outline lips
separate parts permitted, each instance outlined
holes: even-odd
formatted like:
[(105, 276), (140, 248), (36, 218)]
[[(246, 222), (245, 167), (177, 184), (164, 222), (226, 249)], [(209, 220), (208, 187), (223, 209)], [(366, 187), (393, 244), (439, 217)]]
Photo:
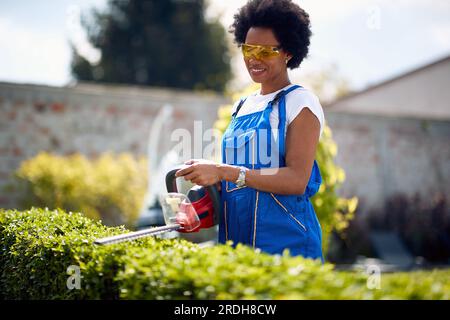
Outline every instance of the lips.
[(249, 69), (250, 73), (253, 75), (257, 76), (263, 74), (266, 70), (267, 69), (261, 66), (250, 66)]

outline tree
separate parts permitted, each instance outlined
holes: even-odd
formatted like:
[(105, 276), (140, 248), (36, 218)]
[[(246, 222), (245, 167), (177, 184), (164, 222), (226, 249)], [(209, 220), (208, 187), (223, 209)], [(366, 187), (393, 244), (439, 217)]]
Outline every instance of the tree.
[(91, 10), (91, 14), (83, 17), (82, 24), (86, 31), (90, 43), (101, 51), (101, 60), (97, 65), (93, 65), (73, 49), (72, 72), (77, 80), (134, 84), (202, 90), (206, 89), (222, 92), (231, 77), (230, 59), (226, 41), (226, 33), (222, 25), (217, 21), (207, 22), (204, 16), (205, 7), (204, 0), (110, 0), (106, 11)]

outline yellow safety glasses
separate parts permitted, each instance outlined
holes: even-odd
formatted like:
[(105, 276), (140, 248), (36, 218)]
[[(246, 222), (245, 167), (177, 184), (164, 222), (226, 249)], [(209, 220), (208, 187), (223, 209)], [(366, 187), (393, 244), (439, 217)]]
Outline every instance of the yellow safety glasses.
[(275, 57), (279, 55), (280, 53), (280, 49), (279, 47), (264, 45), (256, 45), (242, 44), (242, 51), (244, 58), (249, 58), (253, 57), (259, 60), (267, 59)]

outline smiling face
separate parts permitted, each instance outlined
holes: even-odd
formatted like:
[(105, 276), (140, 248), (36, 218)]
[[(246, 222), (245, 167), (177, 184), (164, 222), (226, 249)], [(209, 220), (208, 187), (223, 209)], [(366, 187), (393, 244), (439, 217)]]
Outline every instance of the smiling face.
[[(289, 83), (286, 64), (286, 59), (290, 59), (291, 55), (281, 49), (280, 54), (269, 58), (258, 59), (254, 57), (244, 58), (247, 69), (253, 81), (257, 83), (261, 83), (263, 87), (265, 86), (274, 87), (274, 90), (277, 90), (279, 86), (283, 87)], [(253, 27), (248, 30), (245, 41), (245, 44), (254, 45), (264, 45), (268, 46), (279, 47), (280, 45), (272, 30), (268, 28), (257, 27)]]

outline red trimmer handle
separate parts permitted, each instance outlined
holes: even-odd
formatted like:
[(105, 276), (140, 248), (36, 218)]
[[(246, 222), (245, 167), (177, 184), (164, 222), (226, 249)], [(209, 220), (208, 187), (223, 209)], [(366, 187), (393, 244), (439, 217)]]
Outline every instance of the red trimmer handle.
[[(220, 194), (216, 186), (217, 185), (213, 185), (205, 187), (214, 205), (214, 211), (218, 214), (215, 214), (214, 219), (214, 224), (219, 224), (219, 218), (222, 214), (222, 210)], [(166, 186), (168, 192), (178, 192), (176, 182), (176, 178), (175, 173), (182, 168), (186, 166), (181, 164), (176, 166), (167, 173), (166, 178)]]

